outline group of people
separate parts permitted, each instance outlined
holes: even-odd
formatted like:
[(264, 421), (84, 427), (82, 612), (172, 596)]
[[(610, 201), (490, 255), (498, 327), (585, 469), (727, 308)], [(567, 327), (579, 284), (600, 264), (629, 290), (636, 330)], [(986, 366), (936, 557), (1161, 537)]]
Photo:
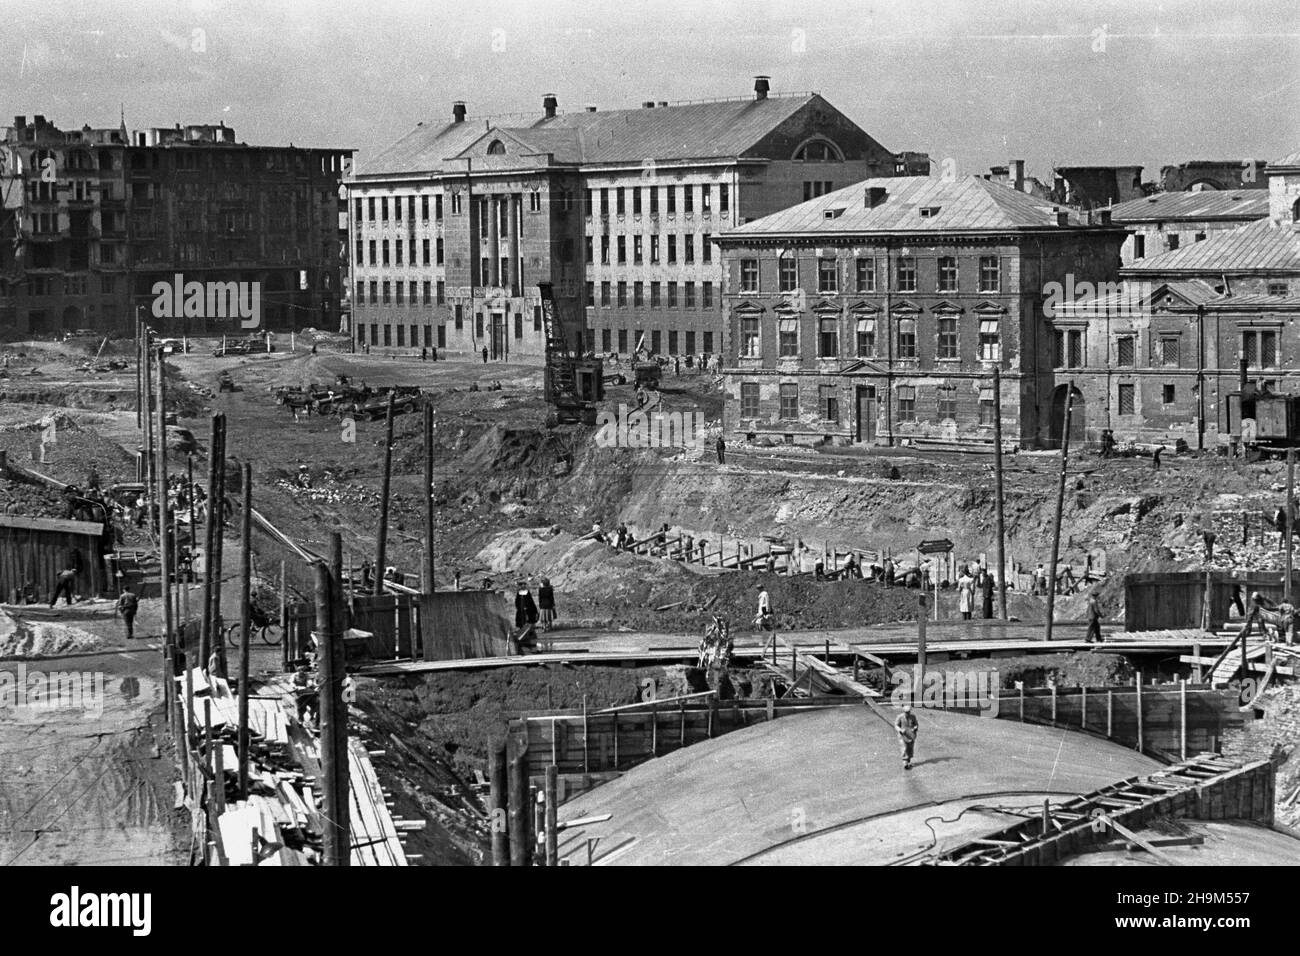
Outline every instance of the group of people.
[(516, 651), (522, 654), (536, 651), (536, 632), (539, 625), (544, 632), (553, 629), (556, 618), (556, 610), (554, 590), (548, 578), (542, 576), (535, 600), (526, 580), (518, 580), (515, 598), (515, 622), (516, 632), (512, 638)]

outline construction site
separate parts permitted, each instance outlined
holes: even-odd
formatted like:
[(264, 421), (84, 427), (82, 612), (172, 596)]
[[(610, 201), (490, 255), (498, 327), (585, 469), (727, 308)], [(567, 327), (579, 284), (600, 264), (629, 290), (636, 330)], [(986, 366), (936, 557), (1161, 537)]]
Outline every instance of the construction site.
[[(974, 865), (1292, 865), (1300, 860), (1300, 705), (1286, 505), (1294, 462), (1187, 453), (1152, 459), (1094, 448), (800, 447), (760, 442), (720, 444), (721, 377), (696, 365), (660, 361), (654, 373), (570, 354), (558, 340), (543, 366), (416, 349), (359, 350), (345, 337), (321, 332), (163, 341), (142, 325), (137, 336), (0, 343), (0, 670), (5, 676), (0, 725), (0, 857), (6, 864), (317, 865), (321, 866), (767, 864)], [(635, 441), (639, 421), (701, 421), (688, 442)], [(618, 424), (620, 405), (645, 416)]]

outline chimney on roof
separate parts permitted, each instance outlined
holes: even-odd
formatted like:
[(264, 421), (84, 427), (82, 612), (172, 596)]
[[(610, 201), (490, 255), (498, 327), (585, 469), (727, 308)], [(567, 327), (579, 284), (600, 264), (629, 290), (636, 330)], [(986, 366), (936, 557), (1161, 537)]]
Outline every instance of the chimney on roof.
[(1025, 161), (1022, 159), (1013, 159), (1009, 161), (1008, 170), (1008, 180), (1010, 185), (1018, 191), (1024, 191), (1025, 175)]
[(1055, 213), (1056, 223), (1059, 226), (1067, 226), (1069, 223), (1068, 212), (1063, 210), (1058, 206), (1053, 206), (1053, 212)]
[(597, 112), (597, 107), (593, 105), (589, 105), (585, 107), (587, 113), (593, 113)]
[(666, 107), (669, 105), (668, 101), (658, 101), (657, 105), (660, 109)]
[(26, 126), (26, 119), (25, 115), (18, 115), (20, 116), (15, 116), (15, 120), (14, 124), (16, 128), (22, 128)]
[(543, 99), (544, 114), (546, 118), (553, 118), (557, 115), (558, 100), (555, 94), (546, 94)]
[(864, 193), (864, 208), (869, 209), (875, 208), (883, 202), (886, 196), (886, 189), (881, 186), (870, 186), (865, 188)]
[(1099, 210), (1099, 224), (1102, 226), (1108, 226), (1112, 225), (1112, 210), (1109, 208)]
[(770, 76), (759, 75), (755, 77), (754, 90), (756, 100), (764, 100), (768, 98), (768, 94), (770, 90)]
[(455, 101), (453, 104), (453, 123), (461, 123), (465, 121), (467, 113), (464, 101)]
[(643, 101), (641, 105), (645, 109), (653, 109), (655, 106), (655, 102), (651, 100), (652, 101)]

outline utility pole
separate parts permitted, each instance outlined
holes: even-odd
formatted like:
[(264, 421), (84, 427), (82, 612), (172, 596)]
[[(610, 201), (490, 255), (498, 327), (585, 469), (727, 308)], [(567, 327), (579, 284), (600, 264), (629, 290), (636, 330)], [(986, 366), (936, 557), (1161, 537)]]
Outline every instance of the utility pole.
[(143, 417), (145, 452), (145, 497), (147, 512), (148, 526), (153, 532), (157, 530), (156, 512), (154, 506), (155, 497), (156, 469), (154, 439), (154, 429), (151, 402), (153, 392), (152, 369), (149, 336), (147, 327), (142, 331), (143, 388), (144, 410)]
[(993, 374), (995, 465), (996, 507), (996, 530), (997, 578), (999, 598), (1000, 617), (1004, 621), (1008, 620), (1005, 545), (1003, 455), (1001, 418), (1001, 392), (1000, 367), (995, 365)]
[(1286, 457), (1287, 467), (1286, 496), (1285, 559), (1284, 602), (1290, 604), (1292, 600), (1293, 546), (1293, 526), (1295, 518), (1294, 498), (1295, 454), (1294, 449), (1288, 449)]
[(1059, 550), (1064, 498), (1067, 476), (1072, 408), (1072, 400), (1074, 389), (1073, 382), (1069, 381), (1064, 416), (1061, 449), (1061, 465), (1056, 504), (1051, 555), (1051, 562), (1047, 570), (1048, 578), (1048, 596), (1046, 614), (1045, 640), (1051, 642), (1053, 635), (1053, 620), (1056, 588), (1056, 570), (1059, 557)]
[(912, 703), (919, 707), (923, 699), (923, 688), (927, 659), (927, 598), (923, 589), (918, 598), (919, 605), (918, 624), (918, 640), (917, 663), (913, 693)]
[(315, 584), (316, 638), (319, 685), (319, 744), (324, 794), (324, 861), (326, 866), (348, 866), (350, 858), (347, 793), (339, 793), (338, 755), (334, 742), (335, 729), (340, 719), (346, 720), (340, 701), (341, 677), (335, 673), (333, 648), (336, 641), (333, 618), (334, 586), (328, 565), (322, 560), (315, 564), (316, 580)]
[(424, 489), (425, 511), (424, 550), (425, 570), (428, 594), (432, 595), (435, 591), (434, 524), (433, 482), (434, 460), (434, 419), (432, 403), (427, 401), (424, 407)]
[(241, 518), (240, 602), (241, 619), (239, 675), (239, 720), (238, 739), (239, 791), (243, 799), (248, 799), (249, 721), (249, 659), (251, 616), (251, 521), (252, 499), (251, 479), (252, 475), (251, 463), (245, 461), (242, 468), (243, 494), (243, 512)]
[(212, 608), (214, 640), (213, 648), (217, 658), (219, 676), (226, 678), (229, 673), (221, 609), (223, 574), (226, 479), (227, 422), (223, 412), (220, 418), (219, 443), (216, 464), (216, 496), (211, 500), (212, 515), (215, 521), (215, 530), (213, 542), (213, 564), (214, 584), (212, 592)]
[[(157, 480), (160, 577), (162, 588), (164, 624), (164, 643), (175, 644), (172, 615), (170, 570), (170, 546), (167, 516), (167, 490), (166, 446), (165, 440), (160, 442), (156, 472)], [(163, 373), (163, 359), (161, 348), (158, 354), (157, 398), (159, 435), (165, 437), (165, 377)]]
[[(214, 564), (214, 506), (216, 501), (218, 457), (220, 449), (220, 413), (212, 413), (208, 457), (207, 508), (205, 524), (204, 551), (204, 571), (200, 625), (200, 666), (207, 671), (212, 653), (212, 632), (216, 625), (213, 616)], [(215, 639), (219, 642), (223, 639), (218, 632)]]
[(388, 397), (386, 431), (380, 510), (380, 518), (376, 545), (375, 596), (381, 596), (384, 592), (384, 574), (386, 566), (389, 508), (391, 479), (391, 467), (393, 436), (394, 402), (395, 394), (391, 391)]

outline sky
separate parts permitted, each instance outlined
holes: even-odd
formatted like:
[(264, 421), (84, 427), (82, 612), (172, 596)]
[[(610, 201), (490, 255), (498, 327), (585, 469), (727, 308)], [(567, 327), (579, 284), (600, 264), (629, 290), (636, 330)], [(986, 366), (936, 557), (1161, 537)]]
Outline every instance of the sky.
[(1031, 174), (1047, 180), (1054, 165), (1142, 164), (1146, 180), (1158, 180), (1160, 167), (1193, 159), (1274, 159), (1300, 148), (1300, 5), (1293, 0), (1066, 0), (500, 0), (0, 0), (0, 126), (16, 115), (41, 114), (61, 127), (116, 126), (122, 109), (129, 129), (225, 121), (248, 143), (356, 149), (358, 165), (420, 122), (446, 122), (454, 100), (466, 100), (471, 120), (506, 114), (540, 115), (542, 95), (555, 92), (562, 111), (637, 107), (641, 102), (752, 95), (754, 75), (770, 74), (773, 92), (817, 91), (890, 150), (919, 150), (964, 175), (1023, 157)]

